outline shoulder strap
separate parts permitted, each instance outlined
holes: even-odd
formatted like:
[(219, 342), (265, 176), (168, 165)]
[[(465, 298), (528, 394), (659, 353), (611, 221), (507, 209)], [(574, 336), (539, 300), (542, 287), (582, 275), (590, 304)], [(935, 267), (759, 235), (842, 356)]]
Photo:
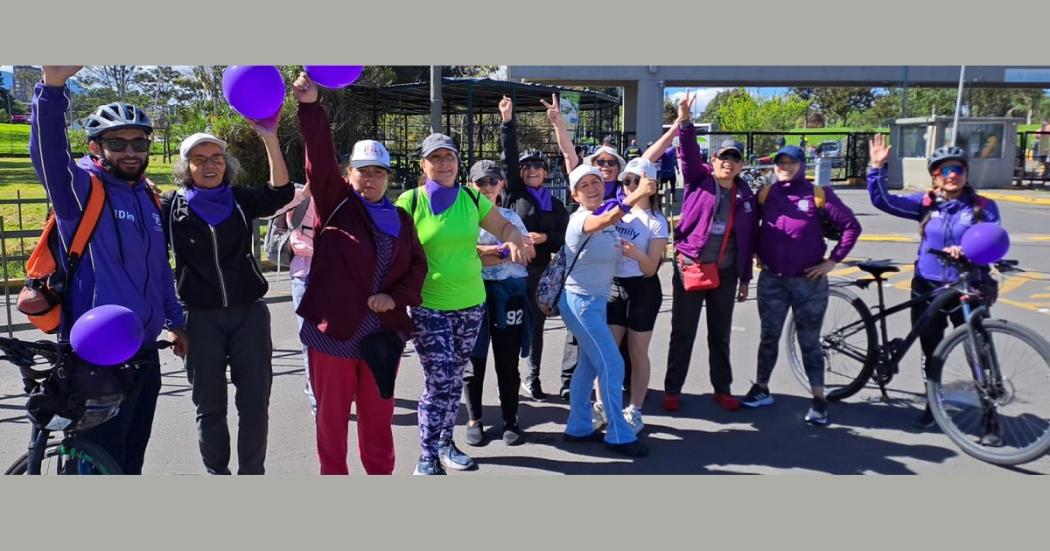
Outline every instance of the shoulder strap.
[(414, 219), (415, 216), (416, 208), (418, 200), (418, 192), (419, 188), (418, 186), (411, 191), (412, 193), (410, 209), (410, 213)]
[(593, 235), (593, 234), (586, 238), (575, 255), (573, 260), (563, 276), (562, 281), (562, 286), (566, 282), (568, 277), (583, 251), (587, 243)]
[(757, 200), (759, 205), (763, 205), (765, 202), (772, 188), (772, 184), (767, 184), (761, 188), (758, 194)]
[(296, 206), (292, 213), (291, 220), (289, 226), (290, 229), (296, 229), (301, 225), (308, 211), (311, 201), (311, 197), (306, 197), (300, 204)]
[(813, 184), (814, 191), (814, 202), (817, 209), (823, 208), (826, 203), (826, 194), (824, 189), (822, 185)]
[(87, 201), (67, 253), (70, 265), (82, 256), (96, 228), (104, 206), (106, 194), (103, 184), (97, 174), (91, 173), (91, 186)]
[(476, 208), (480, 210), (480, 191), (476, 194), (470, 191), (471, 190), (463, 185), (462, 189), (467, 192), (468, 196), (470, 196)]
[(737, 190), (737, 185), (735, 181), (730, 191), (731, 197), (729, 209), (729, 216), (716, 266), (716, 267), (720, 266), (724, 257), (728, 244), (733, 225), (735, 213)]

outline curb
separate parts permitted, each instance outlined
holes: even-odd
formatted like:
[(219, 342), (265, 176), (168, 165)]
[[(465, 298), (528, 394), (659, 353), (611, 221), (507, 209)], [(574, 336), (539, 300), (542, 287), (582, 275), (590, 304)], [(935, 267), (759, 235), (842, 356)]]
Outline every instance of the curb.
[(1032, 205), (1046, 206), (1050, 206), (1050, 198), (1039, 198), (1022, 196), (1008, 193), (990, 192), (979, 190), (979, 194), (992, 200)]

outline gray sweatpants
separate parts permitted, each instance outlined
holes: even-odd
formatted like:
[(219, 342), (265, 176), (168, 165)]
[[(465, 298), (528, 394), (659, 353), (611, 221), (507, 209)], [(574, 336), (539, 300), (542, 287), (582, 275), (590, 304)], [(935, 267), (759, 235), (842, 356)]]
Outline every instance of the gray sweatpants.
[(212, 474), (230, 474), (230, 436), (227, 421), (227, 365), (235, 390), (235, 402), (238, 414), (238, 474), (263, 474), (268, 432), (268, 409), (272, 380), (270, 317), (267, 306), (261, 300), (249, 304), (212, 309), (188, 309), (186, 330), (189, 341), (189, 352), (185, 360), (188, 379), (192, 385), (192, 398), (197, 410), (196, 418), (200, 451), (206, 470)]

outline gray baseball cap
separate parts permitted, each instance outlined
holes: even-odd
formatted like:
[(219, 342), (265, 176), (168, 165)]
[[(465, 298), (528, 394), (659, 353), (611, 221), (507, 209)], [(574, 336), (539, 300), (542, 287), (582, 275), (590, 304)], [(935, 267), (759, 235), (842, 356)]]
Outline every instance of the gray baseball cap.
[(715, 154), (715, 157), (728, 150), (735, 150), (742, 158), (744, 154), (744, 145), (739, 141), (731, 139), (728, 139), (721, 142)]
[(424, 159), (439, 149), (449, 149), (458, 157), (459, 151), (451, 137), (440, 133), (433, 133), (423, 140), (421, 148), (421, 154)]
[(506, 180), (500, 164), (491, 160), (479, 160), (472, 165), (469, 172), (469, 178), (471, 182), (476, 182), (481, 179), (487, 177), (491, 177), (500, 180)]

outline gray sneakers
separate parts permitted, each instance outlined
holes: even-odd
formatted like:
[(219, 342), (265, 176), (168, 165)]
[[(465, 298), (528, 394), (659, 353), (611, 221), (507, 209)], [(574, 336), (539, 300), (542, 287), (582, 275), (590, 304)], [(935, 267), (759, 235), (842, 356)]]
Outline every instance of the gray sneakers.
[(439, 458), (441, 465), (449, 469), (462, 471), (471, 469), (476, 466), (472, 458), (458, 449), (453, 441), (449, 441), (440, 445), (439, 450)]

